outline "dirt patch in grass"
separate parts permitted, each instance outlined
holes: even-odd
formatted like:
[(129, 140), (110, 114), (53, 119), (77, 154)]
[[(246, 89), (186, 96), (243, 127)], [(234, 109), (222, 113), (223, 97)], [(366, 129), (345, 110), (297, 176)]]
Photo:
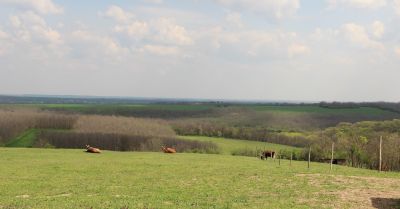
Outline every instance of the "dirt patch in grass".
[[(317, 195), (332, 195), (337, 199), (331, 203), (331, 207), (338, 208), (366, 208), (364, 209), (374, 208), (385, 209), (400, 208), (400, 179), (388, 178), (366, 177), (353, 176), (333, 175), (309, 174), (299, 174), (295, 176), (307, 178), (309, 184), (320, 189)], [(303, 198), (302, 202), (307, 202), (311, 204), (316, 200), (304, 200)]]

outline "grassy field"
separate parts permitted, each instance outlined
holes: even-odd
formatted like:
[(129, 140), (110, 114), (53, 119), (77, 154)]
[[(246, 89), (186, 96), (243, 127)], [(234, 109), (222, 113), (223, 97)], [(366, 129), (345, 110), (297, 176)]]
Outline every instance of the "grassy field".
[(37, 138), (37, 133), (40, 131), (37, 129), (29, 129), (14, 139), (13, 139), (8, 143), (4, 146), (9, 147), (32, 147)]
[(212, 142), (218, 145), (221, 149), (221, 154), (232, 154), (232, 152), (234, 152), (238, 150), (246, 149), (255, 150), (273, 150), (277, 151), (282, 150), (290, 150), (299, 151), (302, 149), (290, 146), (276, 144), (263, 142), (253, 141), (243, 140), (231, 139), (214, 137), (194, 136), (180, 136), (179, 138), (183, 139), (199, 141), (203, 141)]
[(88, 110), (95, 109), (99, 112), (104, 112), (106, 113), (112, 110), (116, 110), (120, 109), (125, 110), (158, 110), (181, 111), (198, 111), (214, 109), (222, 109), (228, 107), (237, 107), (264, 112), (279, 113), (299, 113), (334, 114), (368, 114), (366, 115), (399, 114), (373, 107), (347, 108), (327, 108), (316, 105), (271, 105), (267, 104), (263, 105), (254, 105), (250, 104), (244, 105), (227, 105), (223, 106), (215, 104), (22, 104), (20, 105), (0, 105), (4, 107), (14, 106), (25, 107), (34, 107), (53, 110), (72, 110), (80, 112), (84, 112)]
[(223, 106), (215, 104), (137, 104), (121, 105), (115, 104), (109, 105), (65, 104), (38, 104), (36, 105), (21, 105), (24, 106), (29, 106), (52, 109), (65, 109), (82, 110), (91, 109), (95, 108), (101, 110), (117, 109), (121, 108), (123, 109), (146, 110), (158, 110), (193, 111), (200, 110), (219, 109), (228, 107), (232, 107), (247, 108), (253, 110), (267, 112), (276, 112), (280, 113), (285, 112), (314, 113), (325, 114), (334, 114), (341, 113), (346, 114), (350, 113), (355, 114), (369, 114), (373, 115), (382, 114), (388, 113), (389, 111), (373, 107), (345, 108), (327, 108), (316, 105), (267, 105), (227, 105)]
[(83, 111), (91, 109), (97, 109), (100, 111), (108, 111), (114, 109), (119, 109), (142, 110), (160, 110), (181, 111), (195, 111), (206, 110), (217, 107), (216, 105), (212, 105), (202, 104), (198, 105), (184, 104), (122, 104), (124, 105), (114, 104), (95, 105), (89, 104), (39, 104), (37, 105), (27, 105), (30, 106), (49, 109), (69, 109), (74, 110)]
[(289, 106), (285, 106), (263, 105), (258, 105), (256, 106), (251, 106), (251, 108), (258, 111), (269, 112), (279, 112), (277, 113), (286, 112), (311, 113), (326, 114), (363, 114), (376, 115), (385, 114), (389, 113), (389, 111), (383, 110), (376, 108), (371, 107), (349, 108), (328, 108), (320, 107), (316, 105), (303, 106), (297, 105)]
[(262, 161), (256, 158), (231, 156), (227, 155), (188, 154), (139, 153), (105, 152), (101, 154), (89, 154), (79, 150), (0, 148), (0, 208), (128, 208), (156, 209), (171, 208), (368, 208), (389, 206), (395, 208), (400, 196), (400, 173), (379, 173), (375, 171), (336, 166), (333, 172), (329, 173), (329, 164), (312, 163), (309, 171), (305, 162), (293, 162), (291, 167), (288, 161), (282, 161), (280, 166), (275, 161)]

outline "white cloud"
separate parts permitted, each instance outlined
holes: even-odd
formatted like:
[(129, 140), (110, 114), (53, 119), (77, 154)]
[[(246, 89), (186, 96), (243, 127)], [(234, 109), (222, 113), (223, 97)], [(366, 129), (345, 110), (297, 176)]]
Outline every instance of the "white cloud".
[(161, 18), (151, 22), (151, 25), (155, 31), (154, 40), (164, 43), (179, 45), (189, 45), (193, 44), (193, 41), (184, 27), (177, 24), (172, 19), (168, 18)]
[(400, 0), (396, 0), (392, 1), (394, 2), (394, 8), (397, 15), (400, 15)]
[(386, 0), (328, 0), (328, 7), (330, 8), (334, 8), (342, 6), (344, 7), (348, 7), (364, 9), (375, 9), (383, 7), (387, 5), (387, 4)]
[(123, 9), (117, 6), (113, 5), (111, 5), (103, 15), (107, 17), (109, 17), (117, 21), (118, 22), (129, 22), (134, 16), (132, 13), (124, 11)]
[(118, 25), (114, 27), (114, 31), (118, 33), (125, 33), (129, 35), (131, 37), (138, 40), (144, 38), (149, 32), (149, 26), (147, 22), (141, 21), (132, 21), (134, 22), (123, 25)]
[(6, 38), (0, 41), (0, 47), (3, 54), (7, 55), (8, 59), (23, 60), (23, 62), (36, 62), (41, 63), (44, 65), (51, 62), (51, 60), (59, 59), (65, 55), (68, 51), (68, 46), (66, 45), (65, 38), (60, 32), (47, 23), (45, 19), (32, 11), (25, 11), (27, 12), (18, 13), (18, 12), (13, 15), (9, 16), (9, 22), (5, 28)]
[(0, 29), (0, 39), (5, 39), (9, 37), (9, 35), (5, 32)]
[(179, 48), (175, 47), (168, 46), (156, 45), (146, 45), (142, 47), (140, 51), (148, 52), (157, 55), (177, 55), (179, 52)]
[(333, 39), (337, 39), (340, 33), (340, 30), (334, 29), (325, 29), (317, 28), (311, 33), (310, 37), (313, 42), (315, 41), (328, 42), (332, 40)]
[(307, 53), (310, 51), (309, 47), (303, 44), (295, 43), (291, 44), (288, 48), (288, 53), (290, 57), (297, 55), (299, 55)]
[(396, 47), (394, 50), (395, 54), (400, 58), (400, 47)]
[(371, 26), (372, 30), (372, 34), (377, 38), (381, 38), (385, 32), (385, 26), (382, 22), (378, 21), (374, 21)]
[(142, 0), (145, 2), (157, 4), (162, 4), (163, 2), (163, 0)]
[(87, 50), (88, 55), (95, 55), (99, 52), (101, 52), (108, 55), (115, 55), (119, 56), (120, 55), (127, 52), (127, 49), (123, 48), (120, 44), (110, 37), (106, 36), (102, 36), (94, 34), (88, 31), (82, 30), (77, 30), (72, 33), (73, 42), (74, 41), (78, 42), (77, 45), (83, 44), (83, 45), (87, 47), (83, 49)]
[(286, 59), (295, 55), (307, 53), (310, 50), (306, 44), (298, 44), (304, 42), (295, 32), (288, 32), (280, 30), (234, 30), (230, 30), (220, 26), (218, 27), (210, 28), (207, 32), (199, 33), (201, 37), (197, 37), (196, 42), (200, 42), (203, 47), (209, 47), (208, 51), (210, 51), (210, 48), (222, 54), (217, 56), (230, 57), (235, 63), (239, 57), (246, 57), (253, 60), (257, 60), (259, 62), (267, 62), (273, 59)]
[(300, 0), (214, 0), (218, 3), (226, 7), (233, 9), (250, 11), (253, 12), (266, 15), (277, 19), (281, 19), (287, 17), (293, 16), (297, 11), (300, 7)]
[(58, 31), (47, 25), (46, 21), (41, 17), (33, 12), (25, 12), (20, 14), (11, 16), (10, 19), (11, 24), (14, 30), (16, 41), (35, 42), (49, 44), (53, 45), (62, 44), (63, 41), (61, 35)]
[(226, 22), (232, 26), (240, 28), (244, 26), (244, 24), (242, 20), (241, 14), (237, 12), (229, 12), (226, 16), (225, 18)]
[(53, 3), (52, 0), (1, 0), (0, 3), (3, 3), (14, 6), (24, 9), (33, 10), (41, 14), (59, 14), (63, 13), (63, 8), (60, 6)]
[(111, 17), (117, 21), (117, 25), (114, 27), (114, 31), (118, 33), (123, 33), (136, 40), (141, 40), (145, 39), (153, 43), (161, 44), (180, 45), (178, 46), (190, 45), (194, 43), (192, 39), (186, 29), (182, 26), (177, 24), (174, 19), (170, 18), (163, 17), (145, 21), (134, 19), (132, 14), (116, 6), (111, 6), (105, 14), (106, 16)]
[(4, 53), (5, 54), (8, 43), (7, 39), (9, 38), (9, 35), (5, 32), (0, 29), (0, 55), (1, 57)]
[(375, 41), (371, 39), (370, 38), (366, 30), (363, 26), (355, 24), (356, 23), (347, 23), (342, 27), (345, 38), (346, 38), (351, 42), (357, 45), (359, 45), (366, 48), (382, 49), (385, 47), (382, 43)]

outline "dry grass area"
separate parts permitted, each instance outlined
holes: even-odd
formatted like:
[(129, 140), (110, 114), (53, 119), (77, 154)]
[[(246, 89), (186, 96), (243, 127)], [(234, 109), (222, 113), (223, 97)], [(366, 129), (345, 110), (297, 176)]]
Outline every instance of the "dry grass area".
[[(332, 205), (327, 205), (327, 207), (340, 208), (355, 208), (370, 209), (374, 208), (385, 209), (392, 209), (400, 208), (400, 179), (392, 178), (365, 177), (357, 176), (330, 175), (312, 174), (298, 174), (299, 177), (306, 178), (309, 184), (320, 189), (317, 195), (326, 195), (336, 199)], [(303, 201), (312, 205), (314, 200), (312, 199), (303, 200)], [(333, 187), (340, 188), (339, 190), (332, 190)]]
[(6, 143), (13, 138), (25, 131), (32, 128), (49, 129), (71, 129), (77, 118), (77, 115), (56, 114), (46, 111), (41, 111), (37, 109), (33, 108), (4, 108), (4, 107), (0, 109), (0, 145)]
[(79, 118), (75, 124), (73, 130), (77, 132), (86, 133), (92, 133), (115, 134), (120, 134), (138, 136), (156, 136), (171, 137), (175, 136), (175, 133), (169, 125), (165, 122), (161, 120), (149, 119), (145, 119), (129, 117), (106, 116), (90, 115), (84, 115), (79, 117)]

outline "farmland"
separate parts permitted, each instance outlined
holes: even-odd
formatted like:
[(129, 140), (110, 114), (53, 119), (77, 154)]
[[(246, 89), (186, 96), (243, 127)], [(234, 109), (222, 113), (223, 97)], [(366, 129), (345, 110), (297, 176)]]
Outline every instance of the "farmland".
[(379, 173), (375, 171), (338, 166), (330, 173), (328, 164), (312, 163), (309, 171), (306, 167), (306, 162), (294, 161), (290, 167), (288, 160), (282, 160), (280, 167), (276, 161), (262, 161), (256, 158), (231, 156), (227, 155), (189, 154), (170, 155), (159, 153), (132, 153), (107, 151), (99, 155), (87, 154), (81, 150), (0, 148), (0, 163), (2, 170), (0, 174), (0, 208), (142, 208), (285, 208), (377, 208), (394, 207), (398, 204), (400, 192), (400, 173)]
[[(205, 208), (399, 208), (399, 191), (400, 174), (393, 172), (377, 172), (377, 138), (384, 135), (383, 164), (385, 170), (399, 171), (399, 156), (396, 150), (400, 149), (399, 133), (400, 122), (398, 113), (374, 107), (351, 107), (331, 108), (309, 105), (201, 104), (27, 104), (1, 105), (0, 110), (0, 162), (0, 208)], [(330, 156), (331, 141), (336, 143), (335, 157), (344, 159), (347, 166), (367, 168), (363, 169), (335, 165), (331, 172), (328, 164), (316, 163)], [(275, 150), (281, 159), (263, 161), (257, 158), (262, 150)], [(95, 156), (82, 151), (86, 143), (103, 149), (103, 154)], [(161, 153), (160, 146), (175, 147), (179, 154), (169, 155)], [(312, 147), (310, 170), (307, 166), (308, 147)], [(289, 162), (291, 155), (295, 160)]]

